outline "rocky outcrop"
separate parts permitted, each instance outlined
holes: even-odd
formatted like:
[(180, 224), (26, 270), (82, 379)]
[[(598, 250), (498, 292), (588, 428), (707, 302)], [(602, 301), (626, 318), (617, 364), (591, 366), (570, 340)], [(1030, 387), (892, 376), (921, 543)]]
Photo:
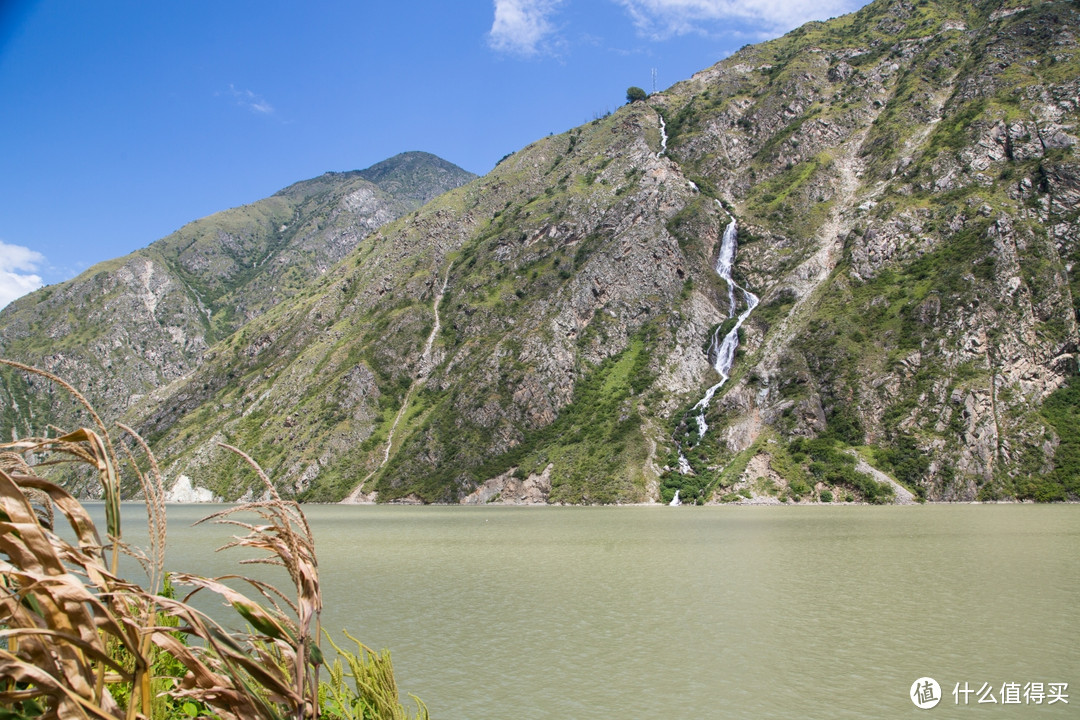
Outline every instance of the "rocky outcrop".
[(165, 494), (165, 502), (176, 504), (208, 503), (215, 501), (214, 493), (204, 488), (197, 488), (192, 485), (191, 478), (186, 475), (181, 474), (176, 480), (173, 485)]
[(522, 505), (547, 504), (551, 488), (551, 473), (554, 465), (549, 464), (541, 474), (532, 474), (523, 478), (515, 476), (517, 467), (485, 482), (460, 500), (461, 504), (472, 505), (500, 504), (507, 505)]

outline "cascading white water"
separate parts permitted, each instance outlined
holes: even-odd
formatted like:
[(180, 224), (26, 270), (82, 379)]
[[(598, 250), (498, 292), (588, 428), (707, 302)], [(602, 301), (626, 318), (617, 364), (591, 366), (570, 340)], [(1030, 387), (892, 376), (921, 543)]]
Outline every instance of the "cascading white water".
[(663, 116), (658, 113), (659, 122), (661, 137), (661, 150), (655, 155), (658, 159), (666, 153), (666, 149), (668, 138), (666, 131), (666, 125)]
[(679, 466), (679, 470), (680, 474), (684, 475), (692, 473), (692, 468), (689, 463), (686, 457), (685, 457), (680, 450), (678, 457)]
[(736, 323), (721, 340), (718, 328), (711, 341), (709, 354), (713, 361), (713, 366), (721, 378), (719, 382), (709, 388), (704, 396), (693, 408), (699, 411), (697, 418), (699, 438), (703, 436), (708, 428), (705, 418), (705, 413), (713, 396), (728, 381), (738, 343), (738, 330), (759, 302), (759, 297), (736, 284), (732, 278), (732, 270), (737, 247), (737, 221), (733, 216), (723, 234), (720, 252), (716, 261), (715, 272), (727, 282), (729, 301), (728, 318), (736, 317), (736, 290), (742, 291), (747, 308), (737, 316)]
[(680, 498), (679, 499), (680, 490), (676, 489), (676, 491), (673, 500), (668, 504), (671, 506), (679, 506), (682, 504)]
[[(758, 304), (759, 299), (756, 295), (736, 284), (732, 278), (732, 270), (737, 247), (737, 221), (733, 216), (723, 233), (720, 251), (715, 266), (715, 272), (727, 282), (729, 302), (728, 319), (736, 317), (736, 289), (743, 293), (746, 306), (742, 313), (738, 314), (735, 325), (720, 339), (720, 328), (715, 332), (710, 344), (709, 352), (714, 368), (720, 377), (720, 381), (709, 388), (693, 409), (698, 411), (697, 420), (699, 440), (703, 437), (708, 428), (705, 418), (705, 414), (714, 395), (728, 381), (738, 343), (738, 331), (745, 320)], [(679, 460), (679, 470), (681, 474), (688, 474), (691, 470), (689, 463), (680, 451)]]

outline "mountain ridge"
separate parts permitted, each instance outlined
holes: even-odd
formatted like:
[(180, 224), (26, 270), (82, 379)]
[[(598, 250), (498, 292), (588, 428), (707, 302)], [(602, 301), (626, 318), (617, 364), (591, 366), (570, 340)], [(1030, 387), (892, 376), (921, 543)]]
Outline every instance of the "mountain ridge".
[[(311, 502), (361, 497), (396, 502), (671, 502), (769, 502), (890, 501), (895, 492), (873, 476), (883, 471), (919, 497), (936, 500), (1075, 499), (1080, 495), (1080, 424), (1075, 377), (1080, 287), (1071, 272), (1080, 250), (1080, 166), (1074, 156), (1080, 90), (1076, 3), (876, 0), (860, 11), (748, 47), (671, 88), (578, 128), (538, 140), (501, 161), (493, 171), (362, 237), (338, 263), (209, 348), (203, 362), (129, 411), (128, 421), (147, 435), (173, 477), (185, 475), (225, 499), (253, 491), (218, 441), (242, 446), (262, 462), (282, 491)], [(731, 376), (701, 414), (693, 408), (717, 379), (709, 341), (730, 332), (745, 303), (713, 269), (730, 218), (739, 222), (731, 279), (761, 298), (740, 328)]]
[[(106, 416), (117, 416), (157, 386), (188, 374), (214, 343), (296, 291), (339, 259), (362, 237), (380, 225), (419, 206), (428, 199), (475, 176), (433, 155), (413, 152), (401, 154), (376, 165), (376, 179), (389, 178), (384, 187), (367, 179), (363, 172), (330, 174), (296, 183), (266, 199), (210, 215), (123, 257), (97, 264), (74, 279), (36, 291), (0, 311), (0, 354), (38, 365), (78, 384)], [(7, 409), (30, 402), (30, 397), (0, 394)], [(62, 421), (66, 417), (62, 410), (47, 403), (38, 409)], [(7, 412), (4, 424), (28, 420)]]

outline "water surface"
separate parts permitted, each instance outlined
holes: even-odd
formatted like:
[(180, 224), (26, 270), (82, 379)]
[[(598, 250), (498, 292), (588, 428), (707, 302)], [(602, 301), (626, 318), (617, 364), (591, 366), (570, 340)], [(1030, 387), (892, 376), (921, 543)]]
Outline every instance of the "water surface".
[[(559, 718), (814, 718), (915, 717), (923, 713), (908, 700), (910, 684), (923, 675), (938, 679), (945, 697), (932, 712), (938, 717), (1077, 717), (1080, 696), (1080, 506), (952, 506), (901, 507), (688, 507), (556, 508), (304, 506), (316, 536), (325, 601), (324, 628), (347, 628), (368, 645), (391, 648), (400, 686), (424, 699), (436, 719)], [(188, 525), (211, 510), (206, 506), (169, 506), (169, 567), (208, 574), (235, 571), (236, 552), (213, 554), (224, 533)], [(951, 690), (961, 683), (993, 685), (998, 696), (1003, 682), (1069, 682), (1070, 705), (984, 705), (956, 706)], [(125, 506), (129, 533), (138, 520), (137, 507)]]

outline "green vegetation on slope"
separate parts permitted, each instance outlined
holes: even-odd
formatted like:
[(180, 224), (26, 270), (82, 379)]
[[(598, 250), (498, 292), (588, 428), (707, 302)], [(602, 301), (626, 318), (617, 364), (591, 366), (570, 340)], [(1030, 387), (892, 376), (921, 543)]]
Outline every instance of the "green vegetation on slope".
[[(445, 496), (448, 487), (458, 487), (465, 493), (483, 481), (512, 469), (519, 478), (542, 473), (550, 463), (553, 481), (550, 501), (572, 503), (610, 503), (644, 501), (644, 481), (641, 468), (646, 460), (639, 407), (643, 392), (650, 387), (653, 377), (649, 367), (656, 331), (647, 327), (632, 339), (628, 348), (587, 371), (576, 385), (571, 403), (560, 410), (555, 421), (537, 429), (524, 431), (522, 439), (507, 451), (486, 459), (477, 449), (485, 444), (487, 429), (454, 411), (454, 390), (432, 401), (433, 407), (418, 435), (430, 438), (447, 453), (435, 471), (418, 478), (402, 471), (410, 462), (405, 452), (393, 458), (376, 484), (382, 501), (414, 493), (428, 501), (457, 500)], [(404, 477), (411, 480), (395, 486), (386, 477)], [(430, 390), (420, 393), (420, 397), (434, 395)], [(443, 437), (454, 441), (439, 442)]]
[(1042, 415), (1054, 429), (1058, 442), (1053, 455), (1053, 470), (1043, 478), (1032, 477), (1018, 482), (1017, 497), (1045, 502), (1063, 500), (1069, 495), (1075, 496), (1080, 495), (1080, 382), (1077, 375), (1073, 375), (1065, 384), (1046, 399), (1041, 409)]

